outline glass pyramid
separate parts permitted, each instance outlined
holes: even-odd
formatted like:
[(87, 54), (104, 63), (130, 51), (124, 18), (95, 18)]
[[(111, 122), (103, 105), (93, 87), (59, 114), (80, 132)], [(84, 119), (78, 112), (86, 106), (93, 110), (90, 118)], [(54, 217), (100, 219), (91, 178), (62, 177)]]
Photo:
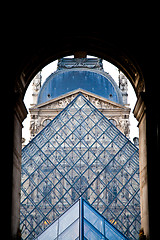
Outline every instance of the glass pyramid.
[(101, 240), (99, 239), (108, 240), (125, 240), (129, 239), (127, 238), (121, 233), (108, 221), (100, 214), (87, 202), (82, 198), (79, 199), (79, 200), (75, 202), (73, 206), (72, 206), (63, 214), (51, 224), (49, 225), (47, 229), (38, 236), (35, 240), (58, 240), (56, 239), (63, 240), (76, 240), (80, 239), (95, 240)]
[(121, 232), (130, 239), (138, 239), (138, 235), (140, 227), (140, 197), (139, 174), (139, 158), (138, 149), (97, 109), (80, 93), (65, 109), (61, 112), (34, 138), (22, 149), (22, 169), (21, 192), (21, 226), (23, 239), (32, 239), (42, 232), (51, 222), (63, 213), (78, 199), (82, 196), (85, 199), (101, 214)]

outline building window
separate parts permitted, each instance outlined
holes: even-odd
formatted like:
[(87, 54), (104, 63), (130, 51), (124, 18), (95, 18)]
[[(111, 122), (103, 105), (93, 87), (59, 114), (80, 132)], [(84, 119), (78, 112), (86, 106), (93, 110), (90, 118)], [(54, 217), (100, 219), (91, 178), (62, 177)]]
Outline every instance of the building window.
[(112, 119), (108, 120), (114, 125), (116, 126), (117, 124), (116, 120)]
[(45, 119), (42, 124), (43, 128), (44, 127), (52, 120), (50, 119)]

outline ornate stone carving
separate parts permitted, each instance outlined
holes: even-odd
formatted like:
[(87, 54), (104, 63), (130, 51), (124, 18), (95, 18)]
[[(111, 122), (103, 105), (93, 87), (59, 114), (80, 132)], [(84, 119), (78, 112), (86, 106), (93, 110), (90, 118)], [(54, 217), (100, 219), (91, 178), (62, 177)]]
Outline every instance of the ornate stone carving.
[(130, 71), (127, 73), (130, 75), (131, 79), (132, 82), (135, 87), (137, 95), (138, 94), (141, 92), (145, 91), (145, 84), (142, 74), (140, 72), (135, 66), (130, 59), (124, 56), (121, 57), (123, 58), (121, 58), (124, 63), (124, 67), (126, 65), (127, 67)]
[[(109, 103), (106, 101), (104, 101), (95, 97), (89, 96), (90, 95), (85, 95), (85, 96), (92, 104), (98, 108), (110, 109), (119, 108), (121, 107), (119, 107), (114, 104)], [(48, 103), (45, 108), (65, 108), (77, 95), (78, 94), (74, 94), (68, 97), (63, 98), (52, 103)]]
[(119, 126), (120, 130), (124, 133), (125, 136), (129, 137), (130, 131), (129, 127), (130, 123), (128, 119), (122, 119), (122, 117), (120, 121), (119, 119)]
[(30, 124), (30, 133), (32, 139), (37, 133), (38, 133), (40, 129), (40, 125), (39, 121), (35, 119), (36, 120), (31, 121)]
[(65, 108), (71, 101), (72, 97), (67, 97), (69, 98), (65, 98), (58, 101), (57, 104), (60, 108)]
[(41, 85), (41, 72), (39, 72), (34, 78), (32, 82), (32, 93), (33, 91), (32, 95), (33, 99), (33, 103), (34, 105), (37, 104), (37, 99), (38, 95)]
[(31, 134), (31, 138), (32, 138), (43, 128), (42, 123), (46, 118), (51, 119), (52, 119), (63, 109), (79, 94), (79, 92), (83, 93), (86, 98), (97, 108), (107, 117), (111, 118), (111, 117), (117, 121), (119, 130), (123, 132), (128, 138), (129, 134), (129, 121), (128, 119), (124, 119), (123, 115), (129, 114), (129, 108), (124, 108), (123, 106), (119, 105), (101, 97), (95, 96), (97, 95), (92, 94), (80, 89), (73, 92), (64, 96), (52, 100), (44, 104), (37, 106), (34, 107), (30, 109), (31, 117), (30, 130)]
[(91, 59), (83, 58), (62, 58), (58, 60), (58, 70), (66, 69), (77, 68), (77, 67), (80, 68), (87, 68), (91, 69), (95, 68), (101, 70), (103, 69), (102, 60), (103, 59), (97, 58), (89, 58)]

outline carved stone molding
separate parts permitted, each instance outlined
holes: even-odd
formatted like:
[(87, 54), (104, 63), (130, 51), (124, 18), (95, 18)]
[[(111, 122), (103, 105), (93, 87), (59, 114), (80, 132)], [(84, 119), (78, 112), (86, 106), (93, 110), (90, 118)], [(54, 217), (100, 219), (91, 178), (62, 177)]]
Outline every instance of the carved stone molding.
[(139, 98), (138, 98), (135, 106), (133, 112), (134, 116), (138, 121), (140, 123), (143, 117), (145, 112), (146, 112), (145, 98), (145, 94), (143, 91), (139, 96)]
[[(76, 97), (79, 92), (75, 91), (76, 92), (71, 94), (71, 95), (59, 98), (60, 99), (54, 100), (48, 101), (48, 102), (44, 104), (44, 103), (34, 107), (29, 110), (31, 110), (36, 108), (40, 109), (45, 107), (47, 109), (60, 108), (64, 108)], [(120, 105), (105, 99), (105, 100), (100, 97), (95, 96), (92, 94), (86, 94), (86, 92), (85, 91), (81, 91), (84, 95), (95, 107), (105, 109), (118, 109), (125, 108)]]
[(17, 102), (16, 100), (15, 103), (14, 111), (20, 123), (24, 122), (23, 121), (27, 116), (28, 112), (24, 103), (22, 99), (21, 98), (17, 98)]
[(31, 139), (40, 131), (41, 131), (44, 126), (43, 125), (43, 121), (47, 119), (52, 119), (57, 116), (57, 114), (65, 108), (80, 92), (84, 94), (85, 98), (89, 100), (93, 105), (109, 119), (113, 119), (117, 121), (117, 126), (121, 132), (122, 131), (128, 138), (129, 136), (129, 118), (130, 108), (110, 101), (94, 94), (93, 94), (81, 89), (71, 92), (73, 93), (68, 93), (64, 95), (51, 100), (45, 103), (44, 103), (34, 106), (29, 110), (31, 115), (30, 125), (30, 129)]
[[(145, 83), (142, 72), (140, 70), (128, 57), (124, 56), (122, 56), (121, 59), (122, 62), (123, 60), (123, 69), (125, 74), (130, 80), (133, 83), (134, 87), (134, 88), (136, 92), (136, 93), (138, 97), (140, 93), (145, 91)], [(125, 68), (128, 70), (127, 72), (125, 69)]]
[(76, 67), (81, 68), (98, 69), (100, 70), (103, 69), (102, 60), (103, 59), (97, 58), (93, 58), (89, 59), (84, 57), (85, 58), (66, 58), (68, 59), (63, 58), (59, 59), (58, 62), (58, 70), (67, 69), (78, 68)]

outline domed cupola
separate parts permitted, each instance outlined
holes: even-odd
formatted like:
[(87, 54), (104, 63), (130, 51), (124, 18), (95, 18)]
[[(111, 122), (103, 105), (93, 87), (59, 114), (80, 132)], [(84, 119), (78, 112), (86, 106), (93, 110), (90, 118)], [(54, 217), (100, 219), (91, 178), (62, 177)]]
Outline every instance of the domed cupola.
[(116, 83), (113, 79), (108, 73), (104, 72), (103, 68), (102, 59), (96, 58), (63, 58), (58, 61), (58, 66), (57, 71), (51, 74), (46, 80), (40, 90), (38, 97), (37, 104), (43, 103), (67, 93), (78, 89), (82, 89), (100, 96), (117, 103), (123, 105), (122, 94)]

